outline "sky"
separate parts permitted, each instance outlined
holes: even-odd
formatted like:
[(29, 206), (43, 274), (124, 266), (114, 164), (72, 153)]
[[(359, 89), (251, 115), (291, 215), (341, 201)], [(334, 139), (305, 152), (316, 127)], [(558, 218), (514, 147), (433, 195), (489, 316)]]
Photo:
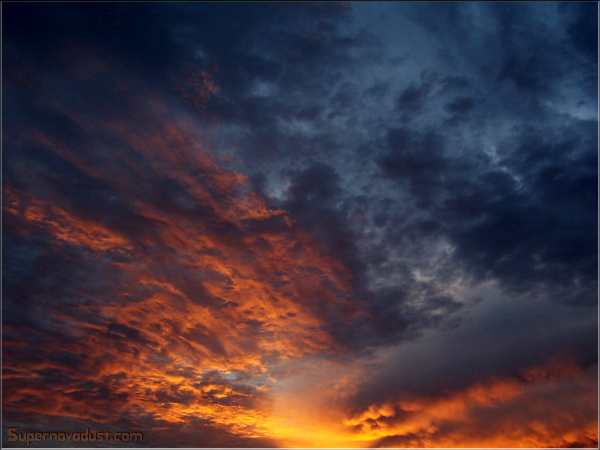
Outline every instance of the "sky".
[[(20, 432), (143, 432), (143, 441), (119, 444), (131, 447), (598, 447), (598, 3), (3, 3), (2, 9), (2, 445), (11, 448), (6, 429), (17, 426)], [(85, 446), (119, 445), (92, 441)], [(32, 441), (31, 447), (57, 445)]]

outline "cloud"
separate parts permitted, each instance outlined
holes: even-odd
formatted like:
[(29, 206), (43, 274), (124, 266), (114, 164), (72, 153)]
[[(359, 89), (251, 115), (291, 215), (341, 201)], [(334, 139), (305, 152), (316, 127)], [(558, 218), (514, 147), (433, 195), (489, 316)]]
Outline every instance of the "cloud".
[(3, 41), (3, 395), (4, 422), (18, 426), (122, 427), (147, 432), (150, 445), (234, 447), (337, 445), (409, 446), (597, 445), (597, 411), (587, 402), (598, 389), (590, 380), (597, 360), (597, 48), (587, 37), (597, 34), (596, 5), (437, 4), (425, 9), (416, 4), (307, 4), (7, 5)]
[[(377, 442), (377, 447), (395, 447), (400, 446), (421, 447), (440, 446), (451, 447), (540, 446), (549, 447), (553, 446), (566, 447), (576, 446), (585, 447), (597, 445), (597, 435), (596, 422), (593, 418), (596, 411), (586, 386), (593, 391), (596, 370), (591, 370), (578, 377), (568, 377), (559, 381), (538, 381), (523, 385), (511, 380), (502, 380), (486, 386), (475, 386), (466, 391), (433, 401), (409, 403), (387, 410), (383, 408), (373, 414), (379, 425), (372, 433), (391, 434)], [(363, 429), (367, 428), (367, 419), (362, 424)]]
[[(13, 374), (4, 382), (12, 394), (4, 396), (4, 411), (11, 411), (14, 423), (33, 413), (61, 420), (68, 417), (114, 425), (124, 416), (131, 417), (131, 428), (155, 426), (139, 417), (140, 410), (175, 427), (193, 415), (203, 416), (209, 425), (233, 436), (229, 442), (255, 446), (255, 436), (268, 434), (269, 414), (268, 402), (259, 402), (270, 381), (256, 381), (266, 376), (268, 362), (322, 352), (339, 353), (339, 346), (329, 335), (323, 318), (341, 308), (335, 294), (349, 288), (347, 270), (320, 248), (283, 213), (269, 207), (247, 187), (247, 177), (222, 167), (210, 153), (203, 151), (181, 123), (146, 115), (153, 127), (134, 131), (115, 123), (103, 124), (105, 152), (100, 166), (91, 163), (99, 154), (78, 152), (73, 144), (39, 130), (27, 139), (11, 142), (20, 149), (8, 180), (28, 178), (27, 184), (5, 185), (5, 214), (13, 225), (13, 245), (5, 258), (18, 249), (33, 247), (26, 255), (6, 264), (14, 275), (8, 279), (4, 344)], [(85, 117), (72, 116), (83, 142), (93, 142), (98, 128), (90, 126)], [(119, 158), (121, 169), (137, 173), (138, 177), (122, 178), (111, 170), (111, 158)], [(40, 351), (19, 345), (19, 335), (26, 330), (29, 344), (38, 343)], [(246, 373), (236, 382), (224, 377), (233, 372)], [(33, 171), (20, 161), (36, 161)], [(53, 178), (55, 169), (69, 177)]]
[(445, 391), (463, 390), (476, 383), (485, 383), (494, 378), (514, 377), (531, 366), (535, 367), (550, 364), (554, 358), (567, 358), (569, 362), (577, 367), (586, 368), (597, 360), (591, 351), (594, 346), (591, 338), (597, 330), (595, 322), (584, 310), (577, 312), (565, 304), (559, 308), (553, 305), (551, 300), (513, 297), (508, 297), (491, 286), (461, 293), (460, 296), (486, 298), (486, 300), (459, 312), (465, 318), (462, 326), (452, 329), (428, 333), (421, 339), (387, 351), (386, 358), (374, 379), (366, 380), (356, 398), (357, 404), (381, 402), (405, 392), (409, 395), (438, 395)]

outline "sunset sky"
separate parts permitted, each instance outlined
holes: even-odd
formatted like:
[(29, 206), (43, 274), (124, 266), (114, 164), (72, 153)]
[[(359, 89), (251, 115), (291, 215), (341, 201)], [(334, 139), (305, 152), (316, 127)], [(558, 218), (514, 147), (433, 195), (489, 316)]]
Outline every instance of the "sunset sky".
[[(143, 431), (143, 441), (126, 445), (151, 447), (598, 447), (598, 3), (464, 3), (3, 3), (2, 12), (2, 446), (25, 445), (7, 441), (7, 427), (18, 427), (20, 432)], [(33, 441), (29, 447), (57, 445)]]

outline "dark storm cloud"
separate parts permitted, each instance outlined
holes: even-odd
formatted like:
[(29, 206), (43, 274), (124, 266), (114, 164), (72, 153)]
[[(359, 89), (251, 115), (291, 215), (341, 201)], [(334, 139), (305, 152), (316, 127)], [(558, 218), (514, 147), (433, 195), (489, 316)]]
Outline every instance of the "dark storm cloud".
[(368, 318), (360, 317), (350, 322), (347, 317), (339, 316), (340, 311), (327, 310), (327, 302), (319, 301), (315, 305), (318, 314), (326, 317), (329, 330), (344, 347), (359, 350), (367, 343), (376, 343), (382, 339), (398, 339), (416, 319), (404, 314), (398, 307), (407, 295), (402, 289), (380, 292), (374, 297), (366, 285), (368, 280), (365, 276), (365, 263), (359, 255), (359, 250), (355, 243), (357, 236), (348, 224), (352, 219), (351, 207), (361, 199), (352, 199), (340, 208), (339, 205), (343, 192), (340, 185), (340, 177), (333, 168), (323, 164), (315, 163), (303, 171), (293, 171), (288, 173), (290, 184), (286, 201), (280, 205), (290, 212), (299, 222), (302, 227), (309, 230), (320, 241), (326, 243), (329, 252), (344, 263), (352, 272), (353, 278), (354, 292), (349, 295), (339, 292), (348, 300), (348, 309), (361, 308), (366, 303)]
[(460, 97), (445, 106), (445, 109), (450, 112), (459, 113), (464, 113), (472, 109), (474, 104), (473, 99), (469, 98)]
[(345, 265), (355, 272), (360, 272), (360, 267), (353, 266), (360, 263), (357, 258), (357, 249), (354, 243), (355, 236), (347, 224), (347, 217), (335, 207), (340, 200), (342, 191), (340, 184), (340, 177), (332, 167), (315, 162), (304, 171), (289, 171), (288, 176), (290, 181), (289, 194), (286, 200), (281, 206), (292, 213), (303, 227), (309, 229), (318, 239), (327, 244), (328, 250), (337, 258), (344, 261)]
[(439, 188), (439, 183), (443, 180), (447, 162), (443, 155), (443, 142), (441, 136), (431, 132), (421, 135), (402, 128), (398, 130), (391, 130), (388, 134), (388, 144), (390, 151), (378, 163), (385, 174), (393, 179), (402, 180), (407, 180), (415, 197), (419, 197), (423, 205), (428, 206), (432, 198), (437, 192)]
[[(503, 277), (508, 281), (522, 286), (537, 282), (570, 284), (579, 276), (593, 284), (596, 272), (597, 220), (597, 158), (595, 148), (583, 143), (567, 139), (562, 142), (536, 131), (531, 138), (518, 132), (506, 149), (511, 156), (502, 161), (507, 169), (480, 172), (474, 163), (452, 160), (443, 156), (436, 146), (410, 139), (395, 132), (390, 134), (390, 153), (379, 163), (386, 175), (396, 180), (408, 182), (411, 190), (425, 209), (438, 198), (440, 202), (429, 209), (434, 233), (446, 232), (457, 247), (456, 261), (468, 262), (474, 271)], [(410, 144), (412, 155), (404, 149)]]
[[(545, 440), (554, 439), (561, 445), (573, 443), (574, 437), (552, 432), (532, 433), (526, 425), (536, 421), (550, 424), (559, 411), (564, 411), (564, 423), (586, 423), (593, 430), (595, 426), (594, 404), (585, 400), (587, 388), (595, 386), (597, 359), (594, 354), (596, 348), (597, 322), (584, 311), (575, 311), (565, 305), (558, 308), (548, 302), (527, 305), (522, 299), (496, 297), (492, 306), (485, 307), (460, 327), (444, 334), (433, 334), (391, 352), (380, 370), (373, 370), (377, 375), (365, 379), (347, 402), (347, 407), (358, 420), (353, 423), (360, 429), (388, 429), (388, 436), (374, 446), (420, 445), (431, 446), (433, 441), (445, 445), (465, 443), (472, 439), (480, 446), (504, 445), (502, 441), (489, 441), (485, 439), (506, 439), (533, 443), (535, 439)], [(588, 432), (580, 432), (579, 438), (587, 446), (594, 440)], [(565, 406), (574, 397), (580, 398), (580, 407)], [(480, 432), (484, 422), (489, 428), (486, 432)], [(544, 400), (537, 396), (543, 391)], [(511, 330), (510, 337), (506, 335), (506, 330)]]
[(471, 110), (474, 106), (474, 102), (472, 98), (464, 97), (458, 97), (452, 102), (447, 104), (444, 108), (450, 113), (463, 114)]
[(581, 2), (575, 5), (560, 4), (560, 10), (566, 12), (575, 12), (576, 16), (576, 20), (569, 25), (567, 29), (569, 37), (573, 45), (581, 52), (591, 59), (597, 62), (598, 56), (598, 48), (597, 37), (598, 27), (597, 20), (593, 19), (597, 16), (597, 7), (590, 3)]
[(81, 4), (70, 6), (38, 3), (27, 8), (11, 5), (7, 6), (6, 13), (12, 19), (5, 24), (4, 33), (5, 38), (4, 46), (9, 50), (8, 59), (17, 58), (17, 52), (26, 51), (29, 59), (41, 68), (55, 67), (65, 59), (56, 58), (57, 52), (67, 50), (76, 44), (98, 49), (125, 64), (138, 75), (149, 76), (155, 79), (165, 79), (167, 68), (175, 63), (182, 56), (180, 47), (165, 35), (167, 30), (156, 22), (154, 12), (145, 6), (123, 3), (100, 4), (96, 5)]
[[(554, 79), (561, 74), (559, 65), (554, 64), (557, 54), (565, 49), (552, 45), (553, 38), (548, 29), (540, 29), (540, 24), (531, 25), (533, 16), (541, 11), (529, 5), (515, 3), (506, 6), (471, 4), (440, 4), (432, 5), (432, 9), (426, 12), (422, 9), (410, 4), (398, 7), (402, 12), (430, 31), (432, 35), (444, 39), (444, 46), (447, 51), (455, 55), (461, 50), (473, 65), (487, 65), (488, 72), (476, 74), (487, 78), (511, 82), (518, 90), (535, 91), (542, 89), (550, 79)], [(493, 55), (494, 61), (491, 60), (492, 55), (484, 55), (486, 45), (496, 47), (499, 53)], [(546, 10), (557, 8), (553, 5)], [(484, 29), (482, 23), (488, 25)]]
[[(438, 210), (439, 218), (444, 221), (458, 250), (457, 258), (472, 264), (475, 270), (492, 273), (522, 287), (536, 282), (571, 285), (575, 279), (585, 279), (584, 284), (594, 289), (597, 266), (595, 249), (597, 245), (597, 158), (596, 149), (585, 142), (554, 136), (548, 132), (517, 133), (504, 150), (509, 154), (502, 162), (508, 170), (470, 173), (469, 178), (454, 179), (446, 187), (447, 193), (443, 206)], [(591, 136), (595, 134), (593, 130), (587, 129)], [(594, 302), (593, 296), (587, 301)]]
[[(196, 58), (189, 57), (181, 65), (206, 66), (219, 86), (219, 93), (212, 98), (209, 107), (211, 113), (217, 116), (223, 125), (231, 124), (242, 128), (239, 133), (234, 132), (223, 138), (225, 146), (235, 148), (249, 174), (254, 176), (264, 166), (271, 172), (270, 162), (282, 164), (326, 151), (332, 152), (339, 145), (327, 130), (327, 119), (341, 116), (345, 120), (346, 113), (355, 109), (354, 103), (359, 93), (354, 83), (344, 83), (343, 71), (378, 57), (379, 46), (363, 33), (340, 36), (340, 26), (349, 20), (347, 5), (329, 4), (269, 5), (263, 4), (241, 5), (232, 12), (227, 6), (213, 4), (201, 9), (193, 6), (183, 5), (163, 11), (163, 20), (189, 55), (198, 54)], [(299, 126), (315, 127), (316, 136), (305, 135), (301, 130), (291, 131)], [(224, 21), (214, 20), (222, 16)]]
[[(92, 27), (91, 41), (103, 43), (111, 54), (121, 62), (143, 66), (187, 65), (194, 50), (207, 55), (218, 55), (220, 89), (228, 96), (216, 96), (214, 110), (226, 121), (259, 128), (251, 136), (252, 148), (275, 156), (285, 148), (293, 156), (295, 148), (273, 122), (275, 117), (293, 117), (315, 124), (324, 108), (301, 100), (281, 102), (268, 98), (245, 98), (252, 82), (259, 80), (276, 83), (280, 90), (287, 93), (290, 86), (301, 86), (310, 98), (320, 95), (322, 83), (309, 83), (307, 74), (338, 83), (333, 69), (338, 63), (357, 64), (348, 51), (368, 44), (377, 49), (373, 40), (360, 35), (343, 39), (334, 35), (340, 26), (334, 22), (344, 16), (344, 9), (325, 6), (285, 7), (261, 5), (255, 9), (243, 5), (230, 16), (226, 7), (211, 5), (201, 10), (194, 7), (179, 6), (168, 11), (166, 16), (141, 8), (141, 16), (132, 13), (131, 5), (103, 11), (101, 20), (88, 18), (76, 27), (49, 25), (42, 18), (46, 13), (43, 4), (21, 21), (31, 21), (28, 26), (40, 22), (49, 35), (57, 36), (56, 47)], [(468, 258), (477, 255), (484, 268), (490, 267), (514, 246), (538, 231), (535, 227), (519, 226), (520, 236), (508, 236), (505, 224), (530, 218), (525, 200), (512, 193), (507, 175), (493, 171), (489, 179), (490, 187), (482, 186), (483, 192), (505, 192), (500, 209), (497, 202), (488, 205), (490, 195), (477, 198), (470, 194), (474, 184), (466, 177), (478, 176), (472, 171), (454, 175), (444, 155), (443, 136), (432, 131), (414, 133), (390, 128), (388, 135), (389, 151), (379, 156), (379, 163), (385, 174), (397, 180), (407, 180), (411, 191), (425, 209), (431, 206), (438, 195), (456, 190), (462, 195), (450, 195), (441, 211), (444, 215), (469, 214), (474, 218), (487, 216), (485, 223), (467, 231), (460, 222), (446, 231)], [(361, 266), (353, 255), (353, 234), (342, 223), (348, 219), (348, 212), (325, 206), (333, 194), (326, 192), (332, 184), (324, 178), (294, 184), (309, 183), (318, 194), (321, 181), (325, 191), (315, 196), (298, 187), (289, 192), (295, 198), (286, 204), (310, 229), (331, 246), (332, 252), (344, 261)], [(101, 217), (117, 231), (132, 235), (151, 228), (136, 217), (104, 186), (85, 180), (77, 191), (70, 190), (58, 176), (52, 187), (64, 196), (73, 196), (71, 203), (84, 214)], [(539, 64), (534, 60), (521, 60), (524, 52), (516, 52), (514, 39), (509, 32), (520, 26), (519, 13), (511, 6), (497, 12), (500, 34), (510, 38), (505, 44), (506, 61), (500, 64), (499, 80), (510, 79), (521, 89), (536, 90), (540, 82), (531, 79), (528, 85), (521, 76), (539, 77), (529, 64)], [(428, 16), (416, 15), (434, 34), (455, 26), (457, 39), (463, 39), (469, 17), (453, 4), (448, 11), (435, 11)], [(411, 84), (398, 93), (398, 106), (416, 113), (420, 111), (433, 86), (432, 81), (424, 81), (419, 85)], [(171, 180), (165, 180), (157, 184), (156, 194), (162, 207), (173, 207), (175, 199), (186, 195)], [(359, 95), (351, 89), (352, 83), (346, 83), (331, 99), (335, 109), (353, 111), (352, 103)], [(140, 47), (143, 38), (148, 49), (155, 40), (161, 41), (157, 51), (136, 52), (131, 62), (126, 46), (121, 45), (131, 33), (140, 39), (126, 45)], [(467, 112), (474, 106), (470, 97), (457, 97), (447, 103), (444, 109), (459, 116)], [(416, 223), (414, 230), (440, 233), (439, 216)], [(593, 243), (593, 238), (580, 238), (573, 245), (565, 244), (576, 259)], [(158, 36), (146, 41), (152, 16), (163, 23)], [(120, 31), (107, 38), (100, 38), (112, 15), (122, 17), (109, 24)], [(290, 32), (277, 26), (277, 20), (294, 20), (302, 18)], [(31, 45), (32, 37), (24, 38), (15, 31), (9, 33), (19, 45)], [(306, 141), (307, 146), (323, 147), (326, 142), (324, 135)], [(568, 263), (568, 252), (555, 250), (547, 253)], [(237, 108), (232, 117), (220, 109), (219, 102)], [(60, 172), (70, 171), (74, 177), (82, 178), (75, 168), (66, 166), (61, 161)], [(528, 48), (537, 48), (540, 39), (529, 34)], [(305, 219), (311, 215), (307, 210), (321, 212), (324, 220)], [(306, 193), (310, 198), (311, 208), (303, 207), (300, 200)], [(184, 26), (193, 19), (202, 24), (191, 31)], [(65, 136), (73, 136), (72, 125), (52, 128), (65, 130)], [(61, 14), (52, 10), (64, 22), (77, 13)], [(515, 256), (514, 261), (525, 261), (531, 266), (531, 257), (523, 259), (523, 253)], [(92, 9), (82, 6), (81, 15), (90, 18)], [(531, 222), (543, 223), (543, 218), (534, 216)], [(216, 230), (226, 235), (223, 223)], [(494, 217), (495, 211), (505, 211), (503, 216)], [(385, 216), (383, 211), (375, 213), (380, 220)], [(574, 224), (566, 222), (563, 229), (567, 230)], [(355, 198), (346, 203), (353, 205), (359, 200)], [(208, 71), (211, 65), (201, 57)], [(538, 205), (538, 211), (545, 211), (545, 205)], [(214, 19), (221, 16), (228, 18), (222, 21)], [(264, 54), (276, 55), (266, 60)], [(36, 45), (35, 52), (45, 49)], [(487, 237), (495, 235), (495, 242)]]
[[(222, 90), (227, 93), (229, 99), (236, 102), (242, 100), (254, 80), (294, 83), (307, 80), (312, 68), (324, 64), (327, 58), (335, 58), (339, 45), (346, 43), (335, 35), (338, 20), (348, 13), (345, 5), (321, 4), (287, 5), (245, 4), (233, 10), (225, 5), (211, 4), (199, 9), (196, 5), (178, 5), (174, 8), (159, 9), (163, 15), (162, 19), (171, 30), (173, 36), (182, 43), (189, 53), (198, 52), (213, 60), (219, 70), (219, 78)], [(299, 86), (295, 90), (297, 94)]]
[[(437, 124), (436, 115), (424, 110), (420, 114), (421, 125), (405, 130), (390, 126), (378, 164), (384, 175), (407, 187), (427, 217), (431, 233), (448, 237), (457, 247), (456, 262), (468, 262), (471, 271), (483, 275), (502, 276), (510, 285), (528, 288), (532, 282), (570, 284), (582, 277), (586, 279), (588, 303), (594, 304), (597, 236), (597, 147), (596, 123), (574, 120), (571, 126), (548, 127), (547, 123), (560, 121), (559, 116), (548, 110), (530, 129), (514, 128), (498, 142), (497, 155), (492, 155), (472, 146), (471, 155), (450, 145), (451, 131)], [(448, 80), (465, 80), (452, 88), (462, 90), (461, 96), (450, 97), (443, 108), (457, 119), (480, 125), (486, 116), (498, 118), (511, 113), (515, 105), (495, 95), (495, 90), (507, 89), (502, 80), (509, 80), (516, 91), (514, 97), (525, 100), (529, 94), (535, 95), (535, 102), (521, 109), (520, 115), (536, 115), (542, 102), (553, 99), (564, 77), (557, 63), (559, 56), (568, 52), (569, 41), (556, 45), (552, 36), (544, 32), (535, 34), (525, 28), (524, 20), (535, 12), (515, 4), (502, 8), (484, 8), (474, 4), (472, 9), (466, 5), (436, 5), (432, 12), (425, 15), (421, 9), (406, 5), (405, 12), (450, 46), (449, 36), (470, 46), (471, 57), (467, 64), (484, 64), (487, 57), (472, 57), (482, 52), (473, 38), (473, 20), (485, 20), (496, 25), (481, 33), (484, 42), (497, 32), (502, 39), (490, 41), (493, 45), (501, 44), (500, 60), (493, 63), (498, 69), (499, 78), (486, 80), (491, 89), (486, 100), (477, 106), (478, 114), (469, 119), (467, 115), (477, 104), (470, 92), (468, 78), (487, 77), (488, 70), (461, 78), (448, 75), (440, 78), (443, 86), (448, 86)], [(422, 110), (426, 94), (435, 88), (430, 83), (419, 89), (413, 83), (401, 92), (399, 102), (407, 105), (412, 102)], [(573, 55), (574, 75), (598, 69)], [(571, 30), (570, 20), (582, 20), (578, 14), (568, 20), (557, 14), (566, 29)], [(407, 232), (416, 232), (418, 221)], [(376, 216), (381, 224), (384, 215), (379, 212)], [(526, 36), (517, 43), (515, 35)], [(489, 145), (479, 140), (478, 146)], [(579, 296), (574, 291), (571, 299)], [(524, 89), (526, 95), (517, 94)], [(466, 141), (463, 146), (473, 145)], [(549, 51), (538, 50), (549, 47)]]
[[(487, 381), (493, 378), (518, 377), (525, 368), (546, 365), (557, 354), (570, 358), (576, 365), (585, 368), (596, 362), (592, 352), (595, 347), (593, 337), (598, 329), (584, 311), (572, 312), (567, 305), (552, 311), (546, 303), (548, 310), (542, 312), (531, 306), (519, 306), (515, 300), (506, 299), (507, 307), (504, 311), (500, 303), (487, 310), (479, 317), (442, 336), (430, 337), (436, 341), (434, 345), (413, 343), (406, 349), (407, 355), (384, 369), (376, 380), (369, 380), (356, 398), (358, 404), (383, 402), (392, 397), (405, 395), (434, 396), (467, 388), (477, 382)], [(531, 330), (554, 329), (543, 338)], [(511, 329), (511, 338), (506, 337), (505, 331)]]
[(399, 109), (408, 110), (409, 113), (413, 114), (419, 112), (422, 106), (431, 90), (431, 85), (429, 82), (418, 87), (411, 85), (402, 92), (398, 98), (398, 105)]

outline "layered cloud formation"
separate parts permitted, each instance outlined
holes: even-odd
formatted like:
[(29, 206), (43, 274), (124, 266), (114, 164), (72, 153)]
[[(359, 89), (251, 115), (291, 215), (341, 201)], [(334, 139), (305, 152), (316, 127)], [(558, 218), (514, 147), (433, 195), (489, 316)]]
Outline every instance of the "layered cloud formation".
[(3, 5), (3, 396), (3, 445), (8, 446), (6, 431), (143, 431), (143, 446), (194, 447), (597, 447), (598, 219), (597, 4), (395, 4), (391, 3), (81, 4), (36, 3)]

